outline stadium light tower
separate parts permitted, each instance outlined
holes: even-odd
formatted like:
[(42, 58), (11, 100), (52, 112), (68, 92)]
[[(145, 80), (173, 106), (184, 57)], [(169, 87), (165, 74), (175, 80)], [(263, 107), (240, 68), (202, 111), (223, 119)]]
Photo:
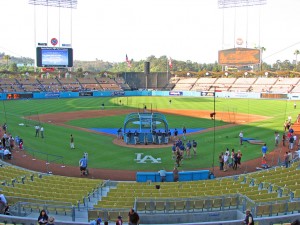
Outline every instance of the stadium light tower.
[(267, 0), (218, 0), (218, 7), (221, 9), (225, 8), (242, 7), (248, 6), (263, 5), (267, 3)]

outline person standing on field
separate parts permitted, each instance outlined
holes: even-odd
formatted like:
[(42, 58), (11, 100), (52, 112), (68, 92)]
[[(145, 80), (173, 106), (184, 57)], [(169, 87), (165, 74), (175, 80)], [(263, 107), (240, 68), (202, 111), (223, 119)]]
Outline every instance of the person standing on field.
[(39, 125), (36, 125), (35, 128), (35, 137), (39, 137), (40, 128)]
[(74, 138), (72, 134), (70, 136), (70, 147), (71, 149), (75, 149), (74, 140)]
[(240, 145), (243, 145), (243, 132), (241, 131), (239, 135), (240, 143)]
[(44, 127), (42, 126), (41, 125), (40, 130), (41, 138), (44, 138)]

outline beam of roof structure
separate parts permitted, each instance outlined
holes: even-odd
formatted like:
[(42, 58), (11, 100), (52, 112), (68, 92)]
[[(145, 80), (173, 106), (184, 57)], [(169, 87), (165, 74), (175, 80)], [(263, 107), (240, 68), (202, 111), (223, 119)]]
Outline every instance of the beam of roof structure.
[(262, 5), (263, 5), (267, 3), (267, 0), (218, 0), (218, 6), (220, 9), (225, 8), (243, 7), (249, 6)]
[(71, 8), (76, 9), (77, 7), (77, 0), (29, 0), (29, 4), (36, 5), (47, 6), (56, 7), (67, 8)]

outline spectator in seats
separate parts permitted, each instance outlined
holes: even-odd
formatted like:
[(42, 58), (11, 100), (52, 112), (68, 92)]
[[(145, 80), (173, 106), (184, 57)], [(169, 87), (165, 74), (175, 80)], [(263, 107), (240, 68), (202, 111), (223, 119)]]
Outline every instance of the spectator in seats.
[(245, 225), (254, 225), (254, 220), (252, 215), (250, 209), (247, 209), (246, 212), (246, 216), (243, 222), (244, 222)]
[(116, 225), (122, 225), (123, 223), (122, 216), (118, 216), (116, 221)]
[(129, 213), (128, 214), (128, 225), (139, 225), (139, 215), (133, 210), (135, 209), (130, 209)]
[(35, 125), (35, 137), (39, 137), (40, 127), (39, 125)]
[(45, 210), (43, 208), (43, 211), (42, 209), (38, 218), (38, 221), (39, 225), (43, 225), (48, 223), (48, 216)]
[(87, 164), (87, 160), (85, 156), (82, 156), (84, 157), (80, 159), (79, 163), (81, 176), (86, 174)]
[(173, 170), (173, 178), (174, 182), (178, 182), (179, 178), (179, 172), (176, 166), (175, 166)]
[(71, 149), (75, 149), (74, 138), (72, 134), (70, 136), (70, 147)]
[(47, 225), (55, 225), (55, 221), (54, 217), (49, 217)]
[(11, 160), (12, 156), (12, 155), (8, 148), (6, 148), (3, 153), (4, 154), (4, 158), (8, 158), (7, 159)]
[(166, 180), (166, 173), (165, 169), (161, 169), (161, 170), (157, 172), (159, 173), (161, 180), (161, 182), (165, 182)]
[(41, 125), (40, 130), (41, 138), (44, 138), (44, 127), (42, 126)]

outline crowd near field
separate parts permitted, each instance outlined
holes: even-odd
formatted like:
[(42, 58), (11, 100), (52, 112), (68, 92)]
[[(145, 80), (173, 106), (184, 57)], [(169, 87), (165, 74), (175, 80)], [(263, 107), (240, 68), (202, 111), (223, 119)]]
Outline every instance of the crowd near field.
[[(205, 97), (125, 97), (83, 98), (61, 99), (4, 101), (0, 106), (3, 122), (7, 122), (9, 131), (23, 139), (25, 149), (36, 150), (51, 154), (63, 156), (65, 164), (76, 165), (84, 152), (89, 152), (89, 167), (96, 168), (101, 168), (135, 170), (159, 170), (162, 166), (168, 169), (172, 169), (174, 165), (171, 155), (171, 147), (162, 145), (152, 149), (124, 147), (115, 145), (111, 142), (117, 136), (110, 136), (99, 133), (87, 132), (76, 128), (115, 128), (115, 135), (117, 135), (117, 129), (123, 126), (126, 115), (123, 111), (128, 109), (137, 110), (139, 103), (155, 105), (155, 110), (168, 110), (171, 114), (173, 110), (190, 110), (189, 116), (165, 114), (170, 128), (176, 128), (180, 130), (185, 126), (188, 130), (192, 128), (211, 128), (216, 124), (215, 137), (213, 131), (187, 135), (187, 140), (196, 140), (199, 144), (197, 157), (193, 157), (184, 163), (184, 169), (195, 169), (212, 167), (213, 152), (215, 148), (215, 165), (218, 165), (218, 156), (220, 152), (224, 152), (227, 148), (243, 151), (243, 161), (261, 157), (260, 146), (249, 144), (239, 145), (239, 132), (243, 131), (244, 137), (257, 139), (265, 142), (271, 151), (274, 147), (274, 132), (283, 132), (283, 124), (289, 115), (295, 121), (299, 112), (293, 107), (294, 101), (284, 100), (246, 99), (217, 98), (215, 103), (217, 115), (215, 121), (211, 120), (208, 114), (206, 118), (199, 118), (196, 110), (213, 111), (214, 99)], [(38, 121), (42, 114), (51, 114), (61, 112), (84, 111), (87, 110), (99, 111), (99, 117), (71, 120), (66, 122), (66, 126), (58, 125), (49, 120), (45, 121)], [(232, 112), (246, 114), (246, 121), (233, 127), (218, 129), (218, 127), (227, 124), (221, 117)], [(25, 120), (24, 115), (28, 115), (35, 111), (36, 117), (32, 125), (40, 123), (44, 128), (45, 138), (36, 138), (34, 126), (22, 126)], [(150, 153), (153, 157), (161, 158), (163, 164), (138, 164), (134, 162), (136, 153)], [(265, 120), (251, 123), (247, 123), (247, 115), (253, 115), (267, 116)], [(101, 116), (102, 111), (118, 110), (121, 115), (107, 116)], [(71, 133), (75, 140), (76, 149), (71, 150), (69, 145)], [(101, 109), (101, 104), (105, 104), (105, 110)], [(120, 101), (128, 104), (119, 104)], [(172, 104), (168, 103), (171, 98)], [(213, 144), (215, 139), (215, 147)]]

